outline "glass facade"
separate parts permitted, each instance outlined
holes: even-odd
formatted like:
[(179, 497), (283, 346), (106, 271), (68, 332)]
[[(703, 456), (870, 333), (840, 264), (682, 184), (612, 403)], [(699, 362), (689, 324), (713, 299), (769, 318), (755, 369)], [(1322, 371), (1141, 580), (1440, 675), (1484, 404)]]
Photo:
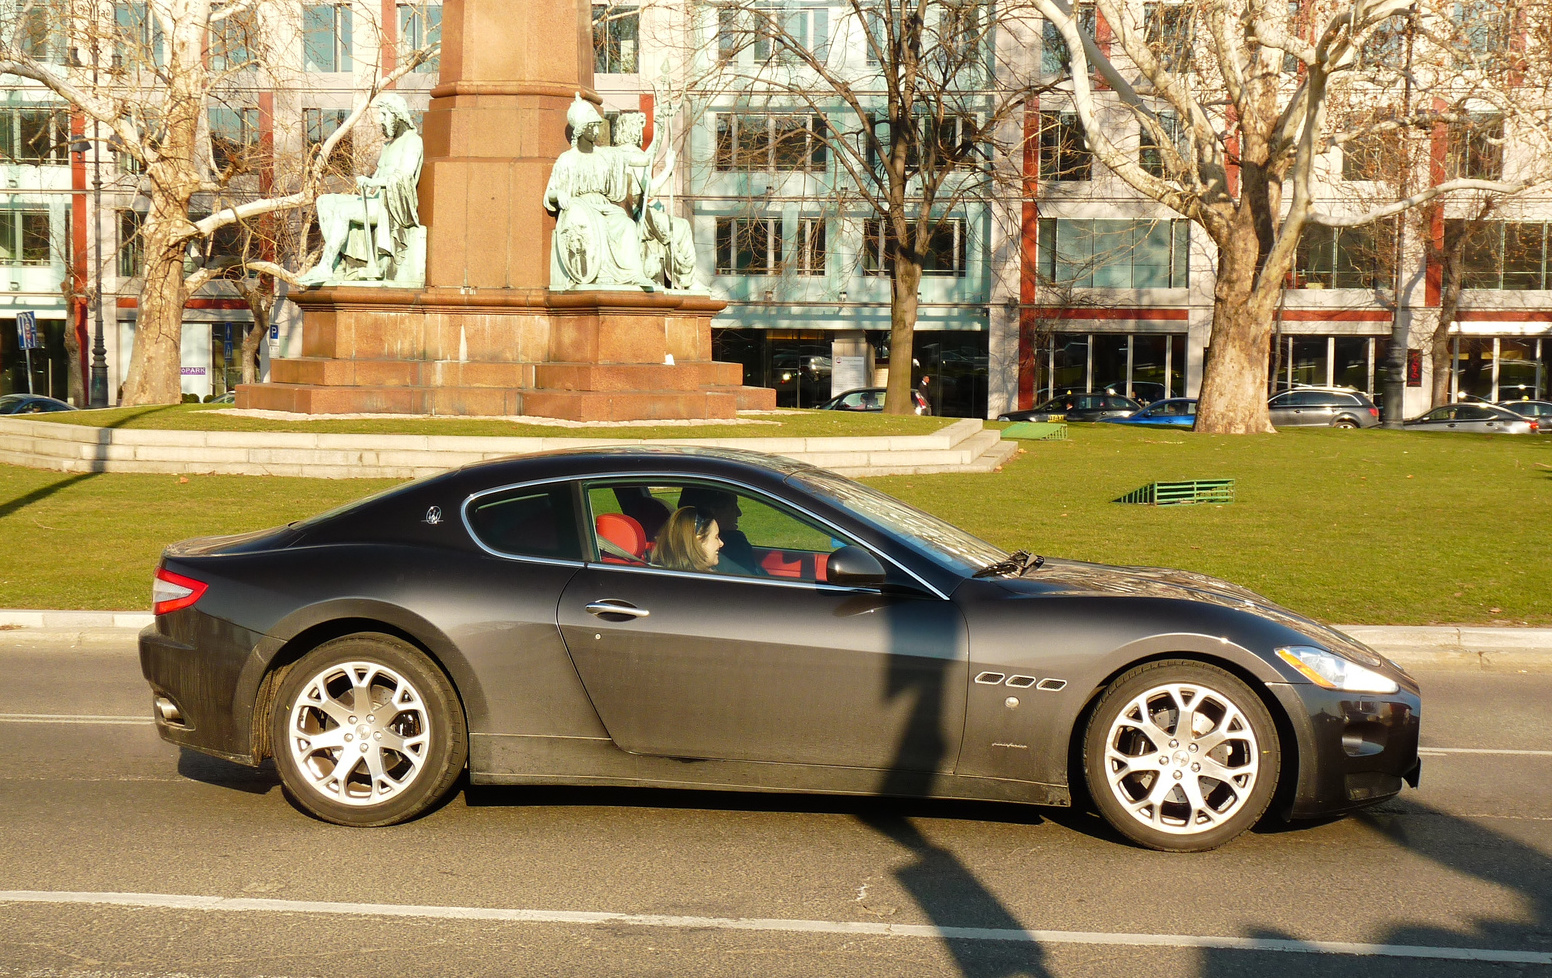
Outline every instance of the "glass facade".
[(1552, 390), (1549, 386), (1549, 362), (1552, 358), (1552, 340), (1541, 337), (1456, 336), (1452, 341), (1453, 367), (1450, 390), (1453, 400), (1468, 395), (1494, 401), (1504, 400), (1547, 399)]
[(1037, 359), (1035, 389), (1037, 400), (1067, 393), (1106, 391), (1133, 397), (1144, 403), (1185, 394), (1185, 334), (1147, 333), (1057, 333), (1052, 336)]

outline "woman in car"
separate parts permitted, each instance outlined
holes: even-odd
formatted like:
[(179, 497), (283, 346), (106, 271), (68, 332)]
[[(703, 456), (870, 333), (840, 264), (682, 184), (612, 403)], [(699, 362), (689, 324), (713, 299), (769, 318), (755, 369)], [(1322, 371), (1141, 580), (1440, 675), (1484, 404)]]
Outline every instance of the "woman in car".
[(697, 512), (710, 514), (715, 519), (723, 546), (717, 568), (719, 573), (753, 575), (756, 571), (757, 565), (749, 538), (739, 528), (739, 522), (743, 514), (735, 494), (725, 490), (693, 485), (683, 488), (678, 501), (679, 507), (693, 507)]
[(710, 512), (686, 506), (676, 510), (665, 523), (656, 540), (651, 557), (652, 564), (668, 569), (712, 573), (718, 566), (722, 543), (717, 522)]

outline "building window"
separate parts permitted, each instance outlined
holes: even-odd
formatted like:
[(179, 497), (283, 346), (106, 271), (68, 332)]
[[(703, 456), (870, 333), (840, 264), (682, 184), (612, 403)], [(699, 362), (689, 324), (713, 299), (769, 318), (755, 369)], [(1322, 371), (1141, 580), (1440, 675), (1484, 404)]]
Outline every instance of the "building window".
[(1079, 288), (1183, 288), (1189, 285), (1189, 222), (1185, 220), (1096, 220), (1041, 218), (1037, 226), (1037, 265), (1046, 283)]
[(729, 60), (749, 49), (756, 64), (774, 59), (780, 61), (802, 61), (804, 51), (820, 62), (827, 61), (829, 40), (828, 11), (824, 6), (791, 4), (762, 4), (751, 7), (725, 8), (718, 10), (718, 54), (721, 59)]
[(1180, 3), (1145, 3), (1144, 8), (1146, 45), (1165, 71), (1180, 71), (1189, 68), (1192, 59), (1194, 38), (1192, 5)]
[(1297, 246), (1293, 271), (1293, 288), (1322, 289), (1374, 289), (1392, 287), (1394, 280), (1395, 225), (1392, 220), (1356, 227), (1337, 228), (1313, 224), (1306, 225)]
[(1470, 121), (1451, 125), (1447, 132), (1446, 165), (1447, 176), (1451, 179), (1469, 178), (1495, 180), (1501, 179), (1503, 170), (1504, 123), (1502, 116), (1471, 116)]
[(352, 71), (353, 10), (349, 4), (308, 4), (303, 6), (303, 66), (305, 71), (331, 73)]
[(716, 117), (716, 169), (721, 170), (738, 170), (823, 171), (827, 163), (824, 117), (792, 114), (722, 113)]
[(1387, 118), (1383, 113), (1351, 119), (1348, 124), (1355, 134), (1342, 144), (1342, 178), (1349, 181), (1386, 181), (1401, 169), (1399, 133), (1396, 128), (1375, 129), (1385, 124)]
[[(398, 7), (399, 45), (401, 53), (404, 57), (439, 43), (442, 11), (440, 3), (400, 3)], [(414, 71), (418, 73), (439, 73), (440, 57), (436, 54), (415, 67)]]
[(144, 216), (132, 210), (125, 209), (118, 212), (118, 231), (117, 270), (119, 279), (130, 279), (142, 274), (144, 260), (144, 244), (140, 233), (144, 222)]
[(1549, 235), (1552, 225), (1536, 222), (1481, 221), (1447, 220), (1445, 224), (1445, 244), (1447, 249), (1453, 248), (1463, 233), (1467, 238), (1462, 253), (1462, 286), (1468, 289), (1499, 290), (1537, 290), (1552, 289), (1552, 271), (1549, 267)]
[(149, 10), (145, 0), (130, 2), (119, 0), (114, 5), (114, 25), (116, 35), (113, 44), (112, 67), (116, 69), (133, 69), (139, 67), (165, 65), (165, 48), (162, 27)]
[[(330, 137), (343, 126), (350, 114), (350, 109), (303, 108), (304, 133), (309, 157)], [(328, 165), (350, 175), (353, 170), (353, 142), (352, 133), (347, 131), (336, 144)]]
[(0, 158), (11, 163), (32, 164), (67, 163), (70, 132), (68, 109), (37, 103), (35, 107), (12, 107), (0, 109)]
[(1468, 0), (1453, 5), (1452, 14), (1456, 67), (1489, 70), (1497, 66), (1510, 52), (1511, 27), (1518, 4), (1507, 4), (1497, 0)]
[[(961, 277), (965, 276), (966, 256), (966, 230), (964, 222), (958, 219), (941, 221), (931, 232), (921, 250), (922, 276)], [(882, 220), (872, 219), (864, 221), (863, 270), (866, 275), (892, 276), (897, 247), (890, 223)]]
[(717, 218), (717, 274), (738, 274), (767, 275), (779, 273), (782, 259), (781, 221), (774, 219)]
[[(1043, 22), (1041, 58), (1041, 71), (1043, 75), (1069, 76), (1071, 72), (1071, 55), (1058, 27), (1054, 22), (1048, 20)], [(1087, 2), (1074, 5), (1079, 32), (1093, 40), (1097, 22), (1095, 3)]]
[(827, 230), (825, 220), (821, 218), (803, 218), (798, 223), (798, 229), (793, 267), (795, 274), (807, 276), (821, 276), (825, 275)]
[[(978, 117), (970, 114), (950, 115), (937, 123), (923, 110), (912, 115), (916, 133), (906, 140), (905, 164), (908, 170), (920, 170), (925, 166), (922, 151), (926, 147), (933, 172), (956, 169), (975, 169), (985, 165), (991, 156), (990, 148), (981, 139), (981, 123)], [(881, 172), (882, 153), (888, 153), (891, 145), (890, 125), (886, 117), (869, 116), (877, 141), (869, 142), (867, 150), (868, 162), (875, 172)]]
[(253, 164), (259, 146), (259, 110), (255, 108), (235, 108), (217, 104), (208, 110), (212, 159), (215, 169), (219, 171), (233, 170), (241, 172)]
[(1076, 113), (1062, 112), (1039, 112), (1039, 176), (1044, 181), (1086, 181), (1092, 179), (1092, 155), (1087, 147), (1082, 126)]
[(51, 265), (51, 223), (49, 210), (0, 210), (0, 264), (15, 265)]
[[(1147, 126), (1140, 124), (1139, 155), (1139, 164), (1147, 173), (1162, 179), (1168, 175), (1169, 167), (1162, 149)], [(1157, 119), (1166, 137), (1177, 152), (1183, 155), (1187, 149), (1184, 128), (1176, 112), (1166, 110), (1157, 113)]]
[(224, 72), (256, 68), (257, 64), (253, 55), (254, 41), (258, 36), (257, 14), (250, 10), (233, 9), (229, 15), (210, 25), (209, 65), (213, 71)]
[(68, 22), (69, 13), (56, 2), (45, 0), (34, 0), (13, 14), (15, 26), (15, 43), (24, 56), (38, 62), (61, 64), (66, 62), (66, 33), (58, 26)]
[(592, 8), (593, 40), (595, 59), (595, 74), (634, 74), (638, 72), (639, 7), (632, 5), (606, 3), (593, 3)]

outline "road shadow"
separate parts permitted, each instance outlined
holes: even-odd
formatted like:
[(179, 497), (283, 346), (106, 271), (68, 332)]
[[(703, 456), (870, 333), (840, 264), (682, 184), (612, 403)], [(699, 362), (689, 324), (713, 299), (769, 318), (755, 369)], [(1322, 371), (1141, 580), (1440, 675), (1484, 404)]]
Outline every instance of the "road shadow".
[(0, 503), (0, 520), (26, 507), (39, 502), (85, 481), (93, 478), (102, 473), (96, 472), (89, 472), (71, 476), (38, 488), (17, 498)]
[(271, 759), (267, 759), (258, 767), (250, 767), (221, 759), (186, 748), (181, 748), (177, 769), (180, 775), (186, 778), (219, 787), (233, 789), (256, 795), (263, 795), (278, 787), (280, 782)]
[[(1396, 948), (1468, 948), (1531, 956), (1552, 955), (1552, 855), (1475, 821), (1408, 800), (1405, 805), (1385, 807), (1347, 816), (1403, 851), (1426, 858), (1440, 868), (1498, 887), (1519, 897), (1524, 919), (1514, 920), (1485, 915), (1473, 919), (1470, 930), (1402, 922), (1381, 934), (1357, 939)], [(1200, 978), (1227, 978), (1235, 976), (1307, 978), (1311, 975), (1398, 976), (1434, 975), (1461, 978), (1485, 976), (1552, 975), (1552, 964), (1531, 961), (1449, 960), (1419, 956), (1338, 956), (1310, 953), (1262, 952), (1233, 949), (1206, 949), (1201, 956)], [(1375, 878), (1381, 900), (1405, 902), (1406, 894), (1395, 890), (1405, 877), (1398, 872), (1396, 879)], [(1298, 943), (1306, 937), (1268, 928), (1247, 933), (1243, 937)]]

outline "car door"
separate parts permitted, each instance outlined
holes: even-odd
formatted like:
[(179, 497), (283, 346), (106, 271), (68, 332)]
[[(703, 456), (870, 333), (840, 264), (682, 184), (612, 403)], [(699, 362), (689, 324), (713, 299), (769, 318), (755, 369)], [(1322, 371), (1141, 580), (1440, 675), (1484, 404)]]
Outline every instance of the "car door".
[[(713, 487), (736, 494), (742, 514), (736, 533), (746, 534), (758, 569), (731, 573), (685, 571), (647, 564), (590, 562), (568, 583), (557, 610), (561, 633), (599, 717), (616, 745), (629, 752), (672, 757), (794, 763), (937, 772), (951, 770), (962, 736), (969, 655), (966, 625), (956, 606), (894, 568), (888, 589), (843, 587), (824, 582), (828, 554), (851, 542), (846, 536), (763, 495), (727, 487)], [(611, 484), (593, 484), (585, 494), (591, 507), (606, 511)], [(650, 490), (671, 505), (685, 487), (659, 482)]]

